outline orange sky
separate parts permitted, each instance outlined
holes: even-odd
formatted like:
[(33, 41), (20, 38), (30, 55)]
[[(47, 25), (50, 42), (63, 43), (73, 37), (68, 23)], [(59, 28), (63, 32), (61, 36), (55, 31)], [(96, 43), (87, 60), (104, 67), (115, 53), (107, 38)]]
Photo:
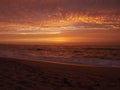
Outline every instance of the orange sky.
[(4, 1), (0, 1), (0, 42), (3, 43), (55, 43), (75, 43), (90, 42), (109, 43), (118, 43), (119, 45), (120, 33), (120, 7), (119, 5), (120, 1), (118, 0), (2, 0)]

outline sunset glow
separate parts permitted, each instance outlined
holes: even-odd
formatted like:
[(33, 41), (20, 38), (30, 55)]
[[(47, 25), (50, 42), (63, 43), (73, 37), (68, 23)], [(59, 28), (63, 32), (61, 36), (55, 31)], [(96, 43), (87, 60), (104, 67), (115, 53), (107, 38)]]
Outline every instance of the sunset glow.
[(83, 42), (96, 42), (119, 43), (120, 33), (120, 7), (119, 5), (120, 1), (118, 0), (66, 0), (3, 0), (5, 1), (0, 1), (0, 42), (4, 43), (5, 42), (9, 42), (13, 43), (18, 42), (37, 42), (39, 43), (44, 42), (49, 42), (53, 43), (54, 42), (58, 43), (63, 42), (63, 43), (68, 42), (72, 42), (76, 43)]

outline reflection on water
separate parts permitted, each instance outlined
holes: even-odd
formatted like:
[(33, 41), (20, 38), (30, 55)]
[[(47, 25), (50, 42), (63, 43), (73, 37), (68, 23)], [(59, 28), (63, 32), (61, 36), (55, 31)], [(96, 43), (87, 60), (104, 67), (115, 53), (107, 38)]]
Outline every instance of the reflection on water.
[(116, 46), (109, 47), (107, 46), (63, 46), (55, 45), (57, 46), (53, 45), (0, 45), (0, 51), (3, 52), (8, 51), (22, 54), (27, 55), (35, 56), (50, 57), (68, 58), (74, 58), (78, 59), (85, 58), (94, 58), (105, 59), (116, 60), (120, 60), (120, 47)]

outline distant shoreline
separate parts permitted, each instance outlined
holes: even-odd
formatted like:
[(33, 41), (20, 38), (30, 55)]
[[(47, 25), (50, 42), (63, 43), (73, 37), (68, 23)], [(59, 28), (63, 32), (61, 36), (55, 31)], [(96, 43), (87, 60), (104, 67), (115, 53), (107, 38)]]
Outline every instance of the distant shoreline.
[(99, 43), (91, 42), (87, 42), (73, 43), (33, 43), (35, 44), (31, 43), (25, 43), (27, 42), (19, 43), (13, 43), (7, 42), (9, 43), (2, 42), (4, 43), (0, 42), (0, 45), (55, 45), (62, 46), (60, 45), (65, 46), (120, 46), (120, 43), (113, 43), (115, 42), (107, 43)]

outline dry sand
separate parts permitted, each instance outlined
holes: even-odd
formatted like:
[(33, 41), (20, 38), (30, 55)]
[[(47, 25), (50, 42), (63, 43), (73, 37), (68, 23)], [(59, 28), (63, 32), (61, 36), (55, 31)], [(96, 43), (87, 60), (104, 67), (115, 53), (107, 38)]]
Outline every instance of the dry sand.
[(33, 61), (16, 59), (8, 58), (0, 58), (0, 90), (120, 90), (120, 68), (104, 67), (87, 66), (81, 65), (80, 66), (64, 64), (54, 63), (44, 62), (38, 61), (40, 62)]

